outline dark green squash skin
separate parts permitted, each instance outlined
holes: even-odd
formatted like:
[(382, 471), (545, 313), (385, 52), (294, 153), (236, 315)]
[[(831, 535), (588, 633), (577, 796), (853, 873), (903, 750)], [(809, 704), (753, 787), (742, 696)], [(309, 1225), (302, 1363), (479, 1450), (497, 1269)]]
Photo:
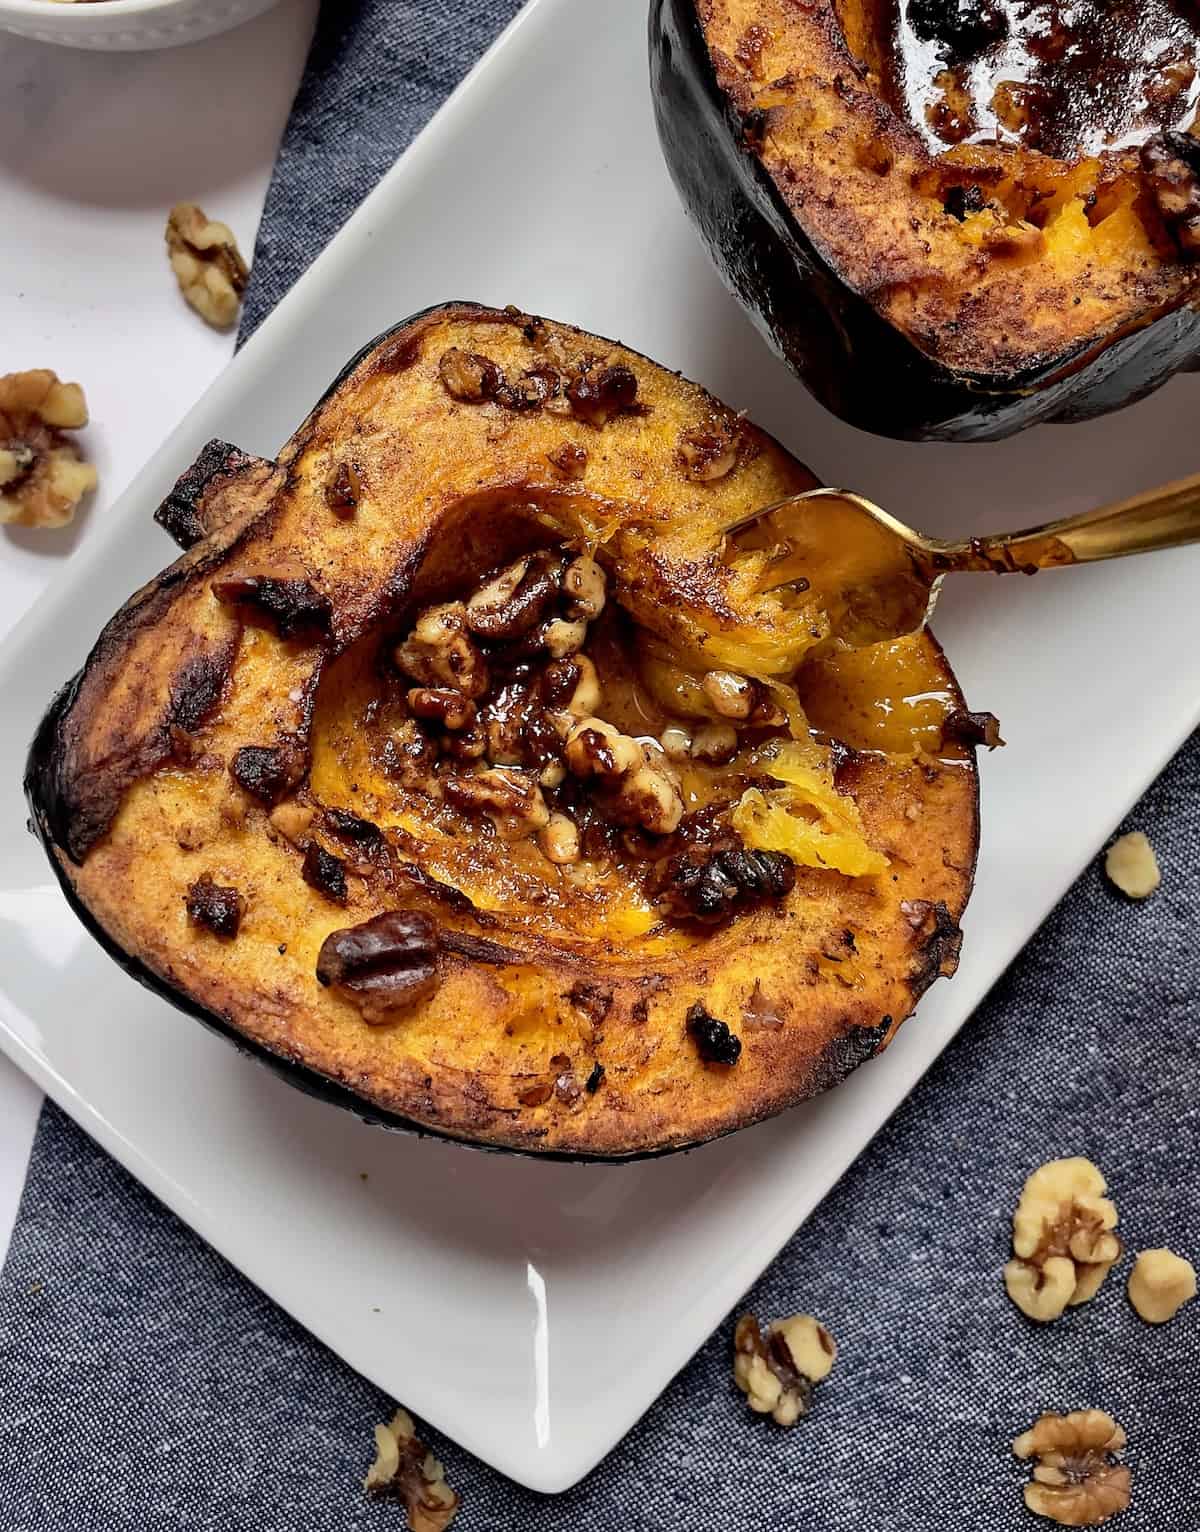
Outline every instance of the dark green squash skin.
[(1000, 378), (956, 372), (923, 353), (843, 281), (811, 243), (752, 152), (743, 147), (743, 125), (719, 89), (693, 0), (651, 0), (649, 26), (651, 85), (660, 142), (675, 185), (722, 278), (775, 351), (829, 410), (855, 426), (882, 435), (905, 439), (995, 441), (1043, 421), (1077, 421), (1108, 413), (1147, 395), (1200, 358), (1200, 315), (1189, 306), (1173, 309), (1098, 348), (1037, 360), (1022, 376)]

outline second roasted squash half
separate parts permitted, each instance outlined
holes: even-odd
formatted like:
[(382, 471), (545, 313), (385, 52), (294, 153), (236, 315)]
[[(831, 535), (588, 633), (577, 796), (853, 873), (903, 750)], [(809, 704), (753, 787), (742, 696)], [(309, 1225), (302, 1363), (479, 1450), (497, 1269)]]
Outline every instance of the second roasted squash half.
[(931, 980), (953, 971), (978, 842), (974, 745), (984, 734), (929, 633), (859, 651), (837, 646), (814, 586), (764, 590), (791, 576), (786, 525), (767, 523), (731, 538), (725, 528), (815, 479), (779, 446), (692, 384), (613, 343), (519, 313), (458, 304), (427, 311), (383, 336), (352, 363), (273, 462), (215, 442), (179, 483), (158, 517), (189, 551), (125, 604), (47, 716), (30, 757), (28, 789), (36, 826), (76, 909), (133, 974), (310, 1088), (372, 1116), (494, 1146), (608, 1158), (680, 1148), (759, 1119), (828, 1086), (887, 1043)]
[(1195, 260), (1200, 250), (1200, 141), (1188, 131), (1196, 119), (1200, 30), (1195, 7), (1172, 0), (1084, 0), (1072, 6), (1016, 0), (651, 0), (652, 73), (660, 136), (673, 179), (724, 277), (772, 343), (825, 405), (854, 424), (888, 436), (995, 439), (1040, 421), (1085, 419), (1137, 399), (1194, 362), (1200, 349)]

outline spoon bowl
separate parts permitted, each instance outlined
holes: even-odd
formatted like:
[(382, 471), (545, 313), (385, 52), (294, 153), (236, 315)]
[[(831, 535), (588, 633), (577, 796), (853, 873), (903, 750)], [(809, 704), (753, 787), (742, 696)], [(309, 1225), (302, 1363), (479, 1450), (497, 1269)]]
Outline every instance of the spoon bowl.
[(1187, 545), (1200, 541), (1200, 474), (1102, 507), (1025, 530), (954, 542), (931, 538), (910, 527), (866, 497), (841, 488), (819, 487), (767, 506), (725, 528), (727, 539), (753, 532), (756, 541), (771, 549), (770, 578), (763, 590), (813, 589), (825, 604), (833, 636), (856, 648), (890, 640), (921, 628), (929, 618), (945, 574), (962, 572), (1025, 573)]

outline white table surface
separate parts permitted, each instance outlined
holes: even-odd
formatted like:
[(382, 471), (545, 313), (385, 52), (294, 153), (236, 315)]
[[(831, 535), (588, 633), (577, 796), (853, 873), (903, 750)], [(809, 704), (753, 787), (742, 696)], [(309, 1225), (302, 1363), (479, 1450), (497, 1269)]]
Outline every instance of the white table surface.
[[(84, 386), (93, 420), (82, 439), (100, 474), (100, 487), (70, 528), (51, 532), (0, 527), (0, 642), (102, 519), (133, 474), (216, 376), (233, 352), (233, 336), (212, 331), (182, 303), (163, 250), (166, 211), (177, 200), (193, 200), (232, 226), (249, 260), (277, 146), (302, 69), (318, 0), (284, 0), (275, 10), (242, 28), (206, 42), (158, 53), (105, 55), (42, 45), (0, 34), (0, 205), (5, 219), (0, 261), (0, 372), (45, 366)], [(28, 1080), (0, 1056), (0, 1261), (6, 1252), (41, 1098)]]

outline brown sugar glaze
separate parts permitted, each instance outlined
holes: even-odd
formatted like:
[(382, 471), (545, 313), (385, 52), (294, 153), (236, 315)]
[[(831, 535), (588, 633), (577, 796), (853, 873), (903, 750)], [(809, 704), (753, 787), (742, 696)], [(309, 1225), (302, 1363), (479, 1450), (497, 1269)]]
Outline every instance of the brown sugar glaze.
[(1187, 0), (1041, 0), (880, 0), (883, 45), (867, 63), (878, 72), (889, 103), (916, 128), (934, 153), (956, 143), (1012, 143), (1064, 160), (1139, 145), (1163, 130), (1183, 129), (1193, 121), (1200, 92), (1200, 16)]
[[(416, 861), (432, 876), (463, 891), (482, 907), (518, 912), (561, 934), (585, 935), (603, 931), (642, 936), (660, 922), (648, 889), (656, 863), (691, 844), (722, 844), (731, 838), (726, 815), (748, 785), (762, 785), (761, 749), (788, 736), (786, 723), (739, 731), (738, 753), (717, 765), (692, 760), (676, 764), (686, 815), (677, 833), (662, 838), (610, 824), (591, 802), (588, 785), (569, 778), (545, 793), (550, 808), (569, 814), (582, 832), (583, 856), (572, 868), (552, 866), (531, 838), (500, 840), (486, 819), (463, 813), (427, 783), (406, 785), (384, 766), (385, 742), (403, 716), (402, 690), (388, 661), (391, 640), (374, 636), (340, 658), (321, 683), (313, 732), (312, 791), (319, 803), (364, 817), (381, 826), (402, 858)], [(949, 760), (963, 756), (962, 746), (943, 738), (943, 723), (954, 704), (921, 641), (913, 637), (865, 650), (832, 652), (805, 665), (795, 680), (800, 702), (817, 737), (859, 750), (907, 757), (919, 752)], [(637, 662), (646, 638), (615, 605), (596, 623), (586, 648), (601, 681), (603, 717), (627, 734), (657, 742), (669, 727), (700, 721), (663, 704), (663, 688), (649, 686)], [(695, 932), (664, 929), (661, 940), (668, 947), (692, 942)], [(506, 685), (500, 676), (480, 707), (503, 706)], [(442, 760), (436, 772), (455, 769), (455, 762)]]

